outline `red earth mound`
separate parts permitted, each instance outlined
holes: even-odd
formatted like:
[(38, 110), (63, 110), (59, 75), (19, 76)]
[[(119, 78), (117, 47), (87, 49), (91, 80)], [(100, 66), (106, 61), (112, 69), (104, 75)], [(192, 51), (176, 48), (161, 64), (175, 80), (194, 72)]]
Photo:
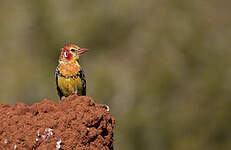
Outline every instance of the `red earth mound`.
[(115, 120), (105, 108), (100, 104), (96, 104), (91, 97), (73, 95), (58, 103), (44, 99), (42, 102), (33, 104), (32, 106), (28, 106), (22, 103), (18, 103), (14, 106), (10, 106), (7, 104), (0, 104), (0, 149), (6, 149), (29, 150), (33, 149), (40, 150), (73, 150), (113, 150), (113, 128), (115, 124)]

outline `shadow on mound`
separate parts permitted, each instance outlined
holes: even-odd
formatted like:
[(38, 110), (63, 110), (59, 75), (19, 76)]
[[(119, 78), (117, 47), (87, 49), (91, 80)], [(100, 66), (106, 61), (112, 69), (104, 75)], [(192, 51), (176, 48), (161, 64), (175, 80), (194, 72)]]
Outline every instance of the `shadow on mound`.
[(67, 150), (72, 149), (85, 150), (89, 149), (112, 150), (113, 148), (113, 128), (115, 124), (115, 120), (105, 108), (100, 104), (96, 104), (90, 97), (73, 95), (66, 98), (65, 100), (61, 101), (57, 104), (54, 102), (46, 99), (39, 103), (36, 103), (31, 106), (28, 106), (22, 103), (18, 103), (14, 106), (10, 106), (7, 104), (0, 104), (0, 149), (38, 149), (36, 150), (50, 149)]

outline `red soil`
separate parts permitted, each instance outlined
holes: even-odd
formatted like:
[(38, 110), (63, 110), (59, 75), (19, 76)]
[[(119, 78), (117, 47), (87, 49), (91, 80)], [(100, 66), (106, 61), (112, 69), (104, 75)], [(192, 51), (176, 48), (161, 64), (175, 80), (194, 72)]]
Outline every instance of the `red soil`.
[(18, 103), (14, 106), (10, 106), (7, 104), (0, 104), (0, 149), (6, 149), (29, 150), (33, 149), (40, 150), (51, 150), (55, 149), (62, 150), (113, 150), (113, 128), (115, 124), (115, 120), (106, 109), (99, 104), (96, 104), (90, 97), (73, 95), (58, 103), (53, 102), (46, 99), (39, 103), (36, 103), (31, 106), (28, 106), (22, 103)]

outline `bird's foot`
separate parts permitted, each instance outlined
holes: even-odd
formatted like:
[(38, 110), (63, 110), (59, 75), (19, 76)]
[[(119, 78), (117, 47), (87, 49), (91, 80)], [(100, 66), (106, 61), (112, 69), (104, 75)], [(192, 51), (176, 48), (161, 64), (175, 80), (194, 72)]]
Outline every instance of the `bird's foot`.
[(67, 97), (63, 96), (62, 95), (61, 100), (63, 100)]
[(75, 95), (73, 94), (78, 95), (78, 91), (76, 90), (71, 94)]

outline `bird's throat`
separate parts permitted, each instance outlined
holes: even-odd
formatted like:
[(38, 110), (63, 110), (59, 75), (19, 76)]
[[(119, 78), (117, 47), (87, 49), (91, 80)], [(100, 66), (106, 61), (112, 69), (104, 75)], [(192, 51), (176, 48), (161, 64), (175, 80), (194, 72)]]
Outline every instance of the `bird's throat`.
[(59, 70), (60, 68), (60, 73), (65, 76), (71, 76), (75, 75), (79, 72), (80, 68), (79, 64), (77, 63), (79, 62), (74, 62), (68, 63), (64, 62), (60, 62), (60, 66)]

